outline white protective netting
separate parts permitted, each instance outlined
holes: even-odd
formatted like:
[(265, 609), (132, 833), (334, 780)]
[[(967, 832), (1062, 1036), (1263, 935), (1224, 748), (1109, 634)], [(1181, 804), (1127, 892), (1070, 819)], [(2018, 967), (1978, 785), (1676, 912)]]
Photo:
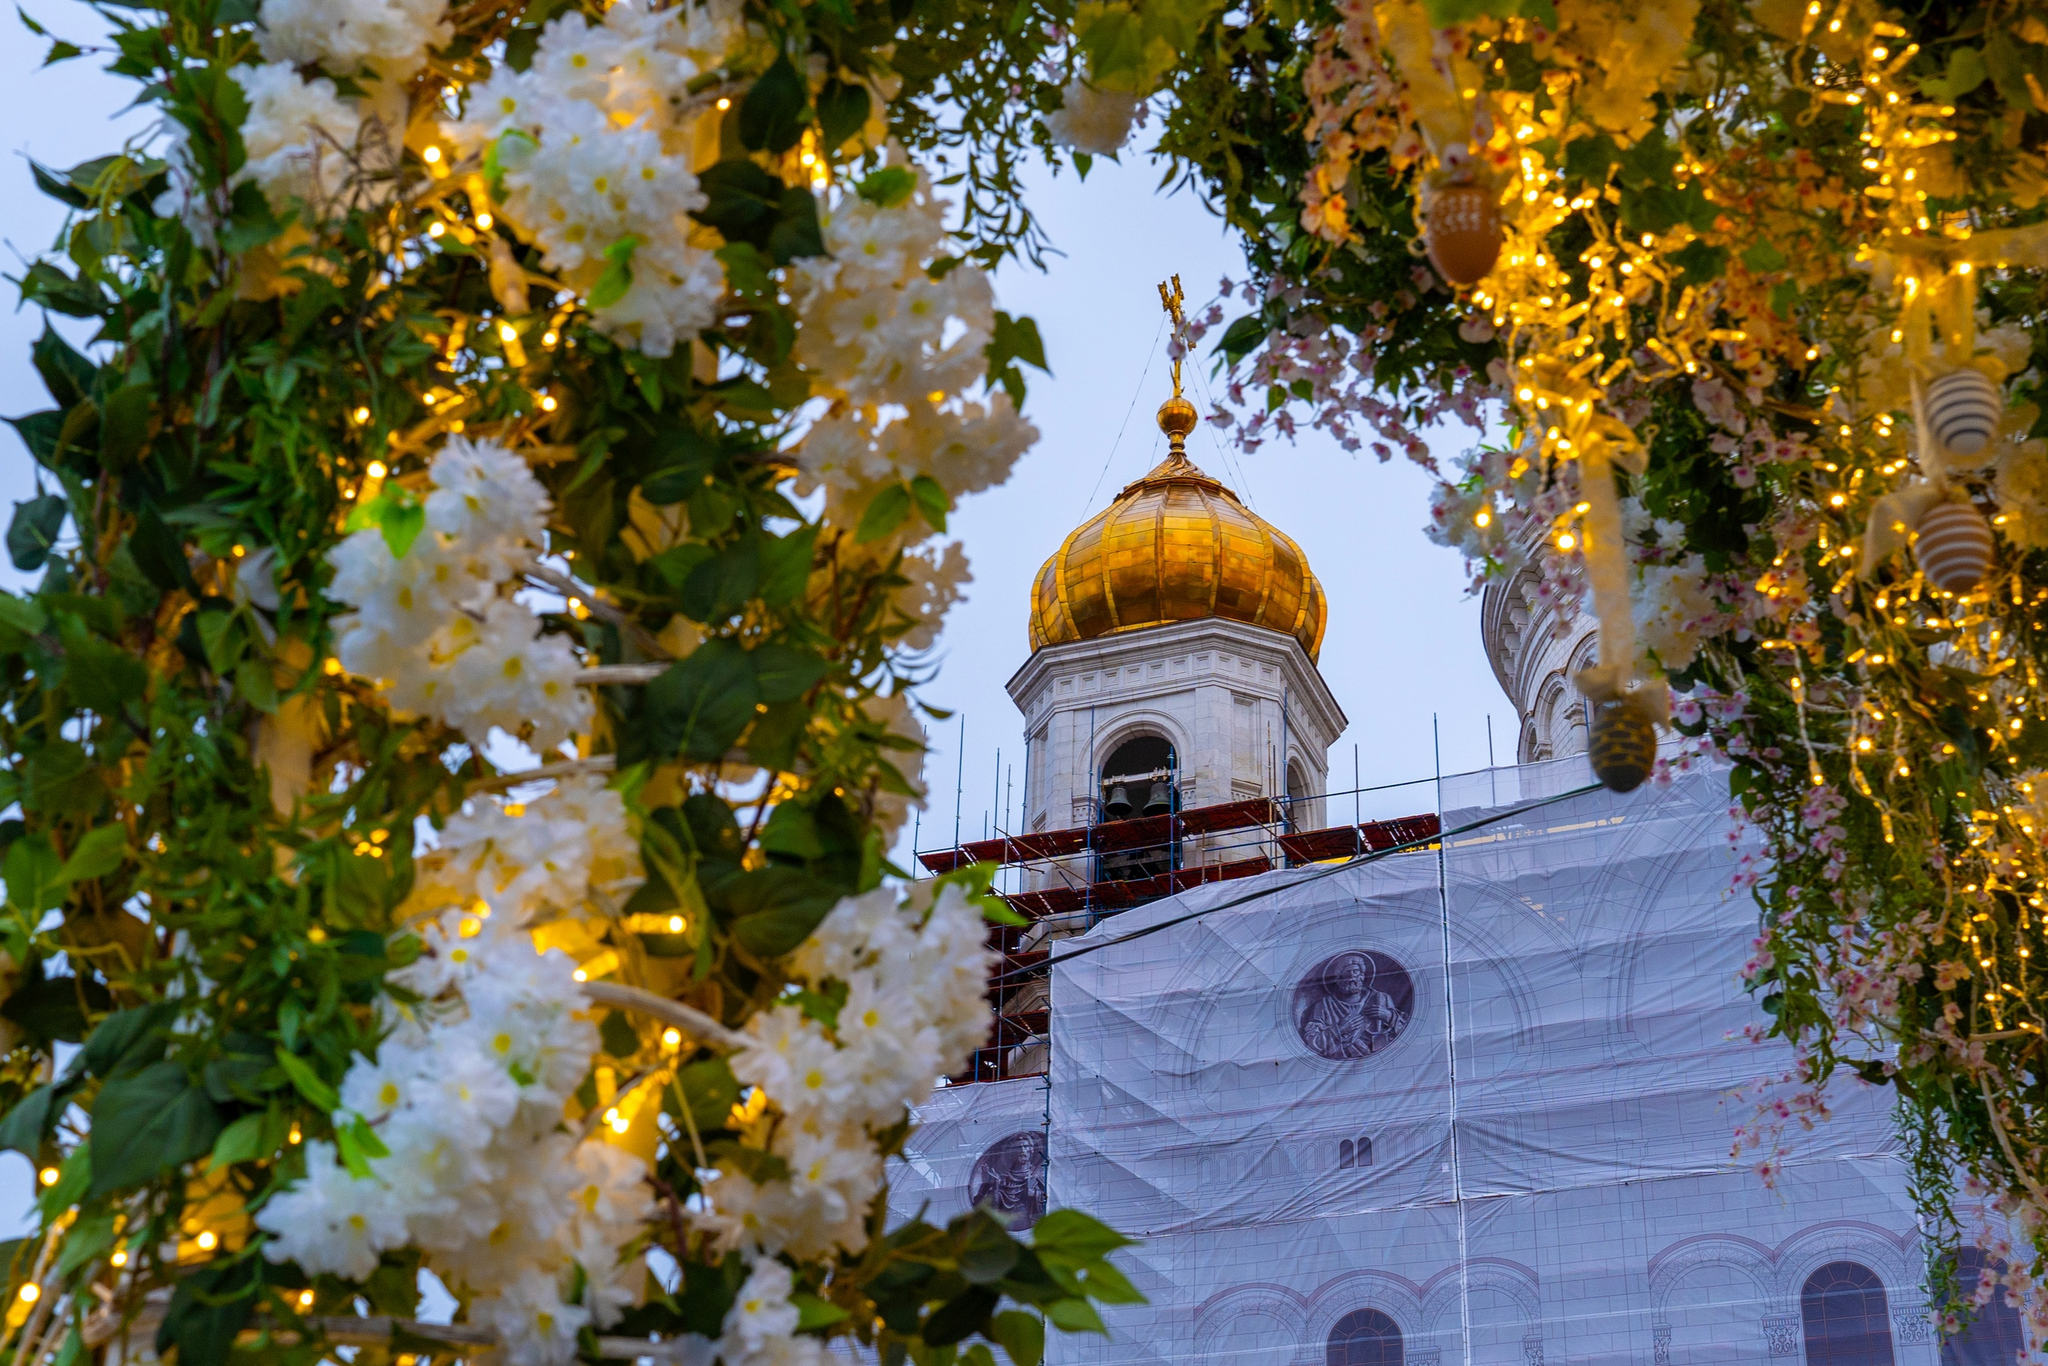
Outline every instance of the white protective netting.
[[(1888, 1117), (1889, 1092), (1851, 1082), (1832, 1097), (1834, 1119), (1800, 1135), (1775, 1190), (1729, 1148), (1755, 1103), (1728, 1093), (1785, 1065), (1785, 1051), (1740, 1037), (1761, 1014), (1737, 981), (1758, 914), (1752, 898), (1727, 892), (1735, 857), (1723, 775), (1709, 773), (1627, 796), (1592, 793), (1447, 840), (1444, 846), (1334, 873), (1313, 867), (1203, 888), (1105, 920), (1065, 954), (1267, 887), (1274, 893), (1077, 959), (1054, 972), (1050, 1077), (950, 1089), (923, 1110), (908, 1160), (895, 1166), (892, 1207), (941, 1221), (1000, 1189), (1013, 1207), (1030, 1196), (1016, 1169), (1044, 1132), (1049, 1205), (1082, 1208), (1144, 1241), (1123, 1260), (1149, 1305), (1109, 1309), (1110, 1338), (1055, 1336), (1057, 1362), (1223, 1362), (1254, 1366), (1554, 1366), (1563, 1361), (1671, 1366), (1744, 1361), (1794, 1366), (1982, 1366), (2009, 1360), (2010, 1310), (1944, 1349), (1928, 1326), (1923, 1249)], [(1447, 778), (1440, 801), (1446, 830), (1582, 783), (1582, 760)]]

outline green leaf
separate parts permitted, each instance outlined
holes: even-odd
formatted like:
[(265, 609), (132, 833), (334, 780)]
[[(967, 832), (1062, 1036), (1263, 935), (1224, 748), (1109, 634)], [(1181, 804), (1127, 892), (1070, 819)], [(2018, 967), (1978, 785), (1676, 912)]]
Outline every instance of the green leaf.
[(1032, 1231), (1032, 1247), (1042, 1255), (1050, 1255), (1081, 1263), (1092, 1262), (1122, 1247), (1133, 1245), (1134, 1240), (1127, 1238), (1090, 1216), (1075, 1210), (1063, 1209), (1049, 1212), (1038, 1220)]
[(0, 864), (0, 878), (4, 878), (8, 904), (31, 920), (63, 903), (69, 887), (63, 876), (63, 863), (51, 848), (46, 835), (38, 833), (15, 840)]
[(825, 676), (830, 667), (828, 661), (812, 651), (779, 642), (768, 642), (752, 652), (753, 668), (760, 701), (771, 704), (797, 701)]
[(0, 591), (0, 624), (20, 632), (25, 635), (38, 635), (46, 629), (48, 622), (41, 608), (31, 600)]
[(1038, 1366), (1043, 1359), (1045, 1330), (1044, 1321), (1037, 1315), (1017, 1310), (1008, 1310), (993, 1316), (984, 1334), (1002, 1347), (1013, 1366)]
[(790, 187), (783, 190), (778, 200), (776, 218), (768, 236), (766, 245), (769, 253), (778, 264), (786, 264), (801, 258), (826, 255), (815, 197), (803, 187)]
[(224, 1125), (219, 1110), (204, 1092), (191, 1084), (182, 1065), (164, 1061), (130, 1074), (119, 1075), (106, 1082), (93, 1105), (91, 1131), (96, 1153), (89, 1199), (148, 1182), (160, 1172), (210, 1153)]
[(648, 685), (642, 697), (633, 739), (640, 752), (665, 758), (679, 753), (689, 760), (716, 761), (735, 743), (753, 717), (760, 693), (748, 652), (730, 640), (716, 639), (707, 641)]
[(745, 748), (750, 761), (757, 766), (773, 771), (788, 771), (795, 763), (797, 749), (807, 731), (811, 716), (810, 708), (799, 700), (767, 705), (746, 733)]
[(394, 559), (403, 558), (426, 525), (424, 504), (409, 497), (387, 497), (381, 494), (377, 501), (382, 505), (377, 515), (377, 522), (383, 539)]
[(117, 473), (125, 472), (133, 467), (148, 441), (154, 402), (154, 388), (147, 384), (130, 384), (114, 390), (103, 402), (100, 427), (100, 461), (106, 468)]
[(1973, 47), (1959, 46), (1951, 49), (1944, 74), (1939, 77), (1922, 79), (1919, 84), (1920, 91), (1930, 98), (1952, 102), (1980, 86), (1989, 76), (1982, 51)]
[(93, 828), (82, 837), (57, 874), (61, 880), (67, 883), (97, 879), (120, 868), (127, 860), (127, 829), (119, 824), (108, 824)]
[(4, 1120), (0, 1120), (0, 1150), (12, 1150), (23, 1154), (33, 1163), (38, 1160), (53, 1108), (54, 1087), (47, 1083), (34, 1089), (9, 1110)]
[(334, 1088), (320, 1077), (305, 1060), (279, 1046), (275, 1052), (276, 1061), (305, 1100), (323, 1113), (330, 1113), (339, 1107), (339, 1098)]
[(629, 1017), (623, 1012), (614, 1010), (606, 1014), (600, 1025), (600, 1039), (605, 1052), (617, 1059), (628, 1059), (640, 1052), (641, 1038)]
[(1784, 253), (1769, 241), (1760, 239), (1742, 252), (1740, 258), (1746, 267), (1755, 273), (1766, 273), (1778, 270), (1784, 267), (1788, 259)]
[(83, 275), (73, 278), (48, 261), (33, 262), (21, 283), (23, 301), (66, 316), (89, 318), (102, 317), (108, 310), (108, 298), (97, 283)]
[(221, 1261), (195, 1269), (177, 1282), (154, 1342), (159, 1355), (176, 1348), (178, 1366), (226, 1366), (237, 1337), (253, 1316), (263, 1262), (259, 1257)]
[(366, 1118), (357, 1115), (351, 1123), (337, 1127), (335, 1134), (337, 1156), (354, 1179), (363, 1180), (370, 1179), (373, 1173), (369, 1165), (370, 1158), (389, 1156), (389, 1150)]
[(749, 150), (779, 155), (798, 143), (809, 120), (807, 83), (784, 52), (755, 82), (742, 101), (739, 111), (738, 131), (741, 144)]
[(759, 546), (760, 575), (758, 593), (764, 604), (771, 607), (785, 606), (802, 594), (808, 583), (813, 562), (818, 528), (814, 525), (807, 525), (783, 537), (764, 537)]
[(788, 866), (772, 866), (744, 873), (720, 888), (720, 900), (730, 918), (729, 929), (733, 942), (758, 958), (775, 958), (790, 951), (805, 940), (838, 901), (836, 890)]
[(594, 309), (603, 309), (616, 304), (623, 299), (633, 283), (632, 259), (641, 241), (636, 235), (627, 234), (606, 248), (603, 254), (607, 264), (589, 293), (589, 304)]
[(856, 192), (860, 197), (883, 208), (894, 208), (908, 201), (918, 185), (916, 173), (908, 167), (894, 166), (880, 169), (870, 173), (857, 183)]
[(96, 372), (95, 365), (47, 326), (31, 348), (31, 360), (52, 397), (60, 408), (69, 409), (90, 398)]
[(708, 201), (703, 209), (692, 211), (691, 216), (721, 232), (729, 241), (744, 241), (765, 249), (768, 234), (781, 207), (783, 186), (780, 180), (753, 162), (742, 158), (727, 158), (701, 173), (698, 186)]
[(728, 243), (713, 253), (723, 266), (728, 286), (736, 293), (743, 296), (766, 296), (776, 285), (770, 273), (770, 265), (752, 243), (739, 241)]
[(1726, 266), (1729, 255), (1727, 248), (1713, 247), (1702, 241), (1696, 240), (1683, 249), (1670, 255), (1669, 262), (1681, 269), (1680, 282), (1685, 285), (1702, 286), (1718, 278)]
[[(524, 162), (539, 146), (531, 134), (521, 129), (508, 129), (492, 142), (486, 152), (482, 169), (492, 198), (503, 199), (502, 179), (510, 164)], [(508, 60), (513, 44), (525, 36), (529, 55), (538, 37), (538, 30), (520, 29), (507, 41)], [(524, 64), (508, 61), (515, 69), (524, 70)]]
[(190, 569), (182, 541), (152, 509), (145, 508), (139, 515), (129, 538), (129, 549), (137, 567), (152, 584), (165, 593), (194, 587)]
[(142, 659), (111, 642), (89, 634), (80, 626), (68, 625), (61, 633), (67, 658), (66, 679), (73, 701), (105, 716), (121, 716), (128, 703), (143, 696), (148, 684), (148, 669)]
[(74, 208), (88, 208), (91, 201), (85, 193), (70, 183), (68, 179), (31, 160), (30, 165), (34, 182), (42, 193)]
[(928, 474), (919, 474), (910, 482), (909, 491), (920, 514), (935, 532), (945, 532), (947, 513), (952, 509), (952, 500), (938, 481)]
[[(25, 766), (25, 790), (22, 800), (29, 810), (48, 815), (81, 814), (96, 810), (105, 795), (105, 783), (92, 758), (81, 745), (66, 739), (48, 743), (28, 756)], [(4, 876), (4, 865), (0, 865), (0, 876)]]
[(946, 1346), (957, 1343), (984, 1329), (1001, 1298), (999, 1292), (989, 1287), (971, 1285), (934, 1310), (927, 1318), (920, 1335), (927, 1344), (934, 1346)]
[(255, 181), (245, 181), (235, 188), (230, 200), (230, 222), (219, 238), (221, 248), (229, 257), (242, 255), (277, 238), (284, 232), (286, 225), (272, 210), (265, 195)]
[(982, 1211), (966, 1223), (967, 1238), (955, 1257), (960, 1274), (971, 1284), (992, 1285), (1008, 1275), (1019, 1259), (1020, 1245), (1002, 1225)]
[(790, 1296), (789, 1302), (799, 1310), (798, 1331), (814, 1330), (844, 1321), (850, 1316), (848, 1311), (816, 1296), (801, 1292)]
[(1107, 1330), (1094, 1306), (1084, 1299), (1064, 1298), (1050, 1302), (1046, 1307), (1046, 1318), (1055, 1326), (1065, 1332), (1091, 1332), (1107, 1334)]
[(68, 500), (59, 494), (46, 494), (29, 500), (15, 503), (15, 510), (6, 535), (6, 545), (10, 561), (18, 571), (31, 572), (43, 565), (55, 543), (69, 511)]
[(262, 1154), (262, 1140), (266, 1117), (263, 1111), (248, 1113), (230, 1124), (223, 1130), (213, 1146), (209, 1162), (209, 1170), (215, 1169), (254, 1159)]
[(1089, 1296), (1104, 1303), (1127, 1304), (1146, 1303), (1146, 1297), (1133, 1286), (1120, 1270), (1106, 1260), (1098, 1260), (1087, 1267), (1085, 1274), (1084, 1289)]
[(688, 1106), (690, 1117), (699, 1133), (726, 1128), (732, 1106), (739, 1100), (740, 1086), (724, 1058), (714, 1058), (689, 1064), (680, 1069), (675, 1083)]
[(998, 310), (994, 315), (995, 325), (986, 352), (991, 370), (999, 369), (1019, 360), (1049, 374), (1042, 338), (1033, 318), (1015, 317)]
[(742, 610), (757, 592), (760, 578), (759, 544), (756, 538), (748, 536), (716, 553), (690, 571), (678, 596), (679, 606), (689, 619), (708, 624), (721, 623)]
[(834, 151), (861, 132), (869, 117), (871, 102), (869, 91), (860, 84), (842, 82), (835, 78), (826, 82), (817, 97), (817, 117), (825, 149)]
[(94, 1026), (75, 1067), (103, 1081), (122, 1071), (135, 1071), (164, 1059), (164, 1041), (157, 1033), (176, 1018), (175, 1006), (132, 1006), (127, 1010), (118, 1010)]
[(760, 848), (768, 855), (779, 855), (807, 862), (823, 857), (825, 851), (815, 820), (807, 809), (793, 801), (783, 801), (774, 807), (760, 834)]
[(109, 1003), (105, 988), (93, 982), (82, 983), (72, 975), (45, 976), (46, 963), (38, 962), (36, 972), (16, 988), (0, 1008), (0, 1016), (12, 1021), (44, 1043), (54, 1040), (77, 1043), (85, 1038), (87, 1031), (85, 1007), (80, 1001), (83, 994), (94, 1010), (105, 1010)]
[(856, 530), (855, 540), (857, 544), (869, 543), (891, 534), (907, 519), (912, 507), (912, 496), (908, 487), (900, 482), (882, 487), (864, 512)]

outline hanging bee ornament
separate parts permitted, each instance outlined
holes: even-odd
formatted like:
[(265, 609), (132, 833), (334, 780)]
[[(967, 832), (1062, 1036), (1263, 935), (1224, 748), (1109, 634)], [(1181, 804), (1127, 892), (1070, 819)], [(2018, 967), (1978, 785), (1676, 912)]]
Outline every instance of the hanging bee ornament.
[(1924, 576), (1935, 587), (1951, 593), (1966, 594), (1978, 588), (1990, 574), (1995, 556), (1995, 541), (1987, 519), (1971, 504), (1960, 501), (1938, 503), (1921, 516), (1915, 528), (1914, 554)]
[(1998, 385), (1980, 369), (1965, 367), (1942, 375), (1926, 385), (1924, 403), (1929, 432), (1944, 452), (1969, 459), (1982, 453), (1996, 434), (2003, 408), (2003, 395)]
[(1617, 794), (1631, 792), (1649, 777), (1655, 765), (1657, 741), (1655, 725), (1642, 707), (1627, 697), (1613, 697), (1588, 703), (1593, 716), (1589, 727), (1588, 759), (1595, 779)]
[(1496, 190), (1483, 178), (1455, 181), (1437, 188), (1427, 198), (1424, 242), (1429, 260), (1446, 281), (1459, 288), (1475, 285), (1490, 273), (1499, 257), (1504, 237)]

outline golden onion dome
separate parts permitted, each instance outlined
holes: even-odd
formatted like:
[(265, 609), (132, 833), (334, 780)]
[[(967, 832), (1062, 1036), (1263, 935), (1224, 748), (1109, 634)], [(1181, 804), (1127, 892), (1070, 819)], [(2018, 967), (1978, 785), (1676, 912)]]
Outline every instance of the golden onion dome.
[(1328, 615), (1322, 589), (1297, 543), (1245, 507), (1235, 494), (1187, 460), (1183, 443), (1198, 421), (1194, 405), (1176, 393), (1158, 411), (1159, 426), (1171, 439), (1167, 460), (1124, 489), (1109, 507), (1072, 532), (1041, 569), (1033, 586), (1031, 650), (1189, 620), (1223, 618), (1294, 635), (1312, 660), (1317, 658)]

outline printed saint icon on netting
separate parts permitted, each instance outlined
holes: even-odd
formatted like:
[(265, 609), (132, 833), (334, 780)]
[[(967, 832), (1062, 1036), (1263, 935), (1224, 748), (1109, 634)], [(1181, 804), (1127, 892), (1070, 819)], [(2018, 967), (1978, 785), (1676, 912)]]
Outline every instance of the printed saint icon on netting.
[(1313, 1053), (1330, 1060), (1354, 1060), (1368, 1057), (1392, 1045), (1411, 1019), (1414, 1001), (1413, 982), (1404, 967), (1387, 955), (1363, 949), (1333, 955), (1306, 972), (1293, 991), (1292, 1017), (1301, 1040)]
[(992, 1143), (978, 1158), (969, 1176), (969, 1203), (976, 1207), (985, 1205), (1011, 1217), (1009, 1228), (1014, 1232), (1031, 1228), (1046, 1210), (1046, 1135), (1037, 1129), (1014, 1132)]

